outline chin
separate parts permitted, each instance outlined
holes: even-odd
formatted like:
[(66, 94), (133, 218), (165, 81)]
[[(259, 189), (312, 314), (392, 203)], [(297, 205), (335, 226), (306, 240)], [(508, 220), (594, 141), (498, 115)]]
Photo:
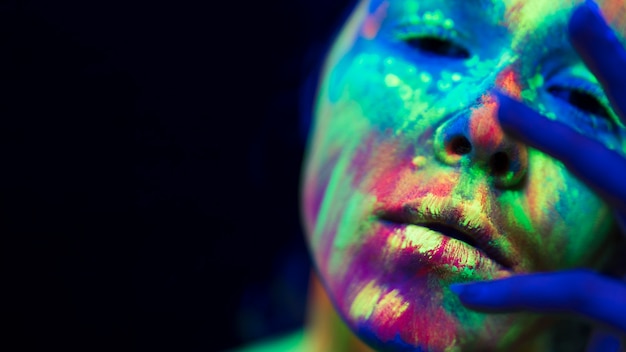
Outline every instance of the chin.
[[(342, 232), (337, 228), (326, 234), (325, 250), (316, 251), (316, 262), (327, 291), (342, 318), (358, 336), (370, 346), (381, 351), (491, 351), (508, 350), (530, 334), (539, 322), (535, 316), (528, 314), (506, 314), (490, 315), (469, 310), (462, 305), (456, 295), (449, 290), (449, 284), (456, 282), (475, 281), (506, 277), (520, 271), (514, 262), (504, 259), (491, 249), (483, 249), (479, 242), (469, 240), (478, 234), (457, 224), (463, 224), (462, 209), (448, 203), (448, 210), (436, 214), (409, 212), (407, 216), (393, 209), (375, 210), (372, 215), (362, 218), (356, 232), (344, 238), (359, 239), (348, 244), (341, 244)], [(484, 234), (490, 234), (493, 229), (482, 229)]]
[(520, 338), (529, 333), (536, 321), (532, 315), (524, 314), (507, 314), (489, 315), (472, 311), (464, 307), (448, 287), (451, 282), (465, 281), (469, 275), (474, 279), (485, 279), (494, 275), (491, 271), (472, 274), (457, 272), (449, 267), (417, 262), (410, 264), (411, 268), (406, 267), (392, 273), (375, 261), (358, 269), (350, 270), (345, 276), (326, 284), (336, 309), (354, 332), (364, 341), (376, 350), (387, 351), (487, 351), (510, 350), (506, 347), (517, 344)]

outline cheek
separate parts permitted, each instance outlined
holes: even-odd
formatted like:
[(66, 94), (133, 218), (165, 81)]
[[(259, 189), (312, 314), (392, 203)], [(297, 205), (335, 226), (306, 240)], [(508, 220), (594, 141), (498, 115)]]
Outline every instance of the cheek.
[[(330, 102), (337, 105), (337, 110), (341, 110), (341, 106), (347, 102), (358, 105), (362, 110), (367, 112), (367, 118), (373, 127), (380, 131), (391, 131), (409, 137), (429, 126), (435, 125), (445, 116), (463, 107), (468, 89), (472, 89), (471, 80), (462, 78), (461, 74), (450, 71), (442, 71), (427, 65), (415, 66), (413, 60), (405, 58), (403, 54), (373, 41), (359, 40), (348, 54), (341, 59), (328, 76), (328, 98)], [(333, 120), (342, 115), (334, 113)]]
[[(397, 71), (401, 70), (395, 58), (387, 54), (382, 49), (375, 53), (374, 48), (361, 48), (372, 46), (371, 42), (357, 45), (352, 53), (343, 58), (332, 72), (329, 78), (329, 97), (332, 102), (337, 104), (337, 109), (341, 109), (344, 104), (358, 104), (362, 111), (367, 111), (367, 118), (374, 127), (381, 131), (391, 129), (396, 130), (408, 116), (409, 101), (414, 94), (414, 89), (401, 80)], [(335, 113), (332, 118), (344, 118), (341, 114)], [(396, 74), (388, 73), (396, 70)]]
[(351, 159), (350, 170), (354, 175), (352, 183), (353, 187), (369, 194), (375, 194), (379, 199), (382, 192), (390, 192), (393, 190), (397, 190), (399, 186), (397, 182), (399, 175), (411, 170), (407, 162), (411, 160), (411, 152), (410, 148), (404, 147), (398, 139), (393, 140), (393, 136), (387, 136), (387, 140), (380, 141), (386, 136), (376, 135), (371, 135), (359, 147)]
[(570, 174), (562, 164), (535, 150), (529, 150), (529, 171), (526, 186), (523, 191), (503, 201), (503, 207), (508, 214), (508, 221), (516, 226), (523, 235), (518, 237), (517, 246), (526, 253), (527, 267), (533, 270), (548, 270), (589, 265), (592, 258), (606, 245), (612, 221), (608, 207), (583, 184)]
[(556, 241), (554, 248), (561, 251), (563, 266), (596, 265), (592, 262), (597, 255), (599, 251), (606, 250), (610, 232), (613, 225), (613, 220), (609, 208), (588, 188), (569, 173), (565, 173), (564, 180), (565, 185), (556, 206), (562, 216), (562, 222), (557, 223), (553, 230)]

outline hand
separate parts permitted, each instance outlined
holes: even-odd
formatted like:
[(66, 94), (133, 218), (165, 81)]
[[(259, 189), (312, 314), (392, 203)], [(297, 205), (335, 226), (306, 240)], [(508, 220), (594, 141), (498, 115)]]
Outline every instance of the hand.
[[(575, 270), (571, 271), (514, 276), (506, 279), (477, 283), (452, 285), (451, 289), (458, 294), (462, 303), (473, 309), (492, 312), (507, 312), (523, 310), (545, 313), (554, 312), (570, 312), (588, 318), (609, 328), (615, 334), (626, 336), (626, 282), (602, 276), (589, 270)], [(569, 170), (590, 187), (614, 209), (618, 221), (623, 227), (626, 211), (626, 157), (607, 148), (601, 143), (583, 136), (561, 123), (545, 118), (525, 105), (498, 93), (500, 105), (498, 113), (501, 125), (507, 134), (562, 161)], [(601, 17), (595, 3), (588, 1), (575, 10), (569, 24), (569, 36), (572, 44), (590, 70), (598, 79), (605, 91), (614, 111), (626, 125), (626, 51), (620, 44), (615, 35)], [(589, 346), (590, 351), (619, 351), (619, 340), (609, 334), (595, 334)]]

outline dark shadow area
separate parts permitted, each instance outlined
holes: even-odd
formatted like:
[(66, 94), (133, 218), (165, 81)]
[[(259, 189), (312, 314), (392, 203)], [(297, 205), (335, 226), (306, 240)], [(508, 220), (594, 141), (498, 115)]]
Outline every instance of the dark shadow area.
[(300, 167), (304, 148), (299, 95), (306, 78), (313, 77), (318, 59), (348, 2), (344, 1), (209, 2), (89, 1), (55, 1), (4, 1), (0, 6), (0, 110), (3, 147), (3, 176), (0, 215), (4, 243), (1, 250), (5, 295), (2, 312), (8, 328), (3, 350), (24, 351), (59, 349), (71, 351), (217, 351), (298, 328), (303, 321), (310, 262), (299, 225), (298, 192)]

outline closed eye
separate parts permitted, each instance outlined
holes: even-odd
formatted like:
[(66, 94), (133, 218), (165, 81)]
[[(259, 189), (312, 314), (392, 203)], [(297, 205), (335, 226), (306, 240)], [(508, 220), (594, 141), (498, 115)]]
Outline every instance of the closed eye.
[(561, 86), (552, 86), (548, 88), (548, 92), (554, 96), (566, 102), (572, 106), (583, 112), (607, 119), (607, 120), (612, 121), (609, 113), (607, 109), (594, 95), (583, 90), (570, 88)]
[(455, 59), (466, 59), (470, 58), (470, 54), (468, 50), (462, 46), (448, 39), (432, 36), (425, 36), (421, 37), (410, 37), (403, 40), (410, 46), (422, 52), (427, 54)]

